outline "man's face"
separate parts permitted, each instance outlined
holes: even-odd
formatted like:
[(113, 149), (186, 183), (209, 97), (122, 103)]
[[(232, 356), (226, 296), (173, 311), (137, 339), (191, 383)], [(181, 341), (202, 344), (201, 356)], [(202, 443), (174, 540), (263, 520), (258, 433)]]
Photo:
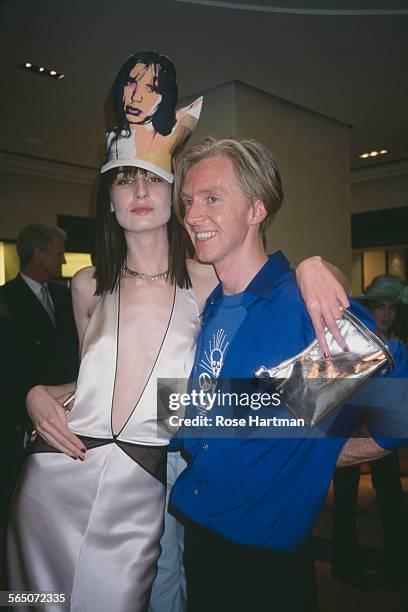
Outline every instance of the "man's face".
[(147, 66), (141, 63), (137, 63), (131, 70), (127, 81), (124, 88), (123, 97), (124, 111), (126, 118), (130, 124), (140, 124), (153, 115), (157, 108), (162, 98), (162, 96), (156, 91), (157, 87), (157, 73), (153, 65)]
[(38, 250), (38, 256), (43, 274), (47, 282), (50, 280), (61, 278), (61, 266), (66, 263), (64, 255), (64, 242), (61, 238), (55, 237), (49, 249), (45, 251)]
[(110, 191), (111, 201), (119, 224), (125, 231), (134, 232), (143, 232), (154, 230), (167, 224), (171, 213), (171, 185), (156, 174), (139, 168), (133, 176), (127, 176), (120, 170), (113, 183)]
[(199, 260), (208, 263), (218, 264), (228, 259), (233, 262), (235, 256), (239, 254), (248, 238), (249, 233), (254, 214), (253, 208), (238, 183), (231, 160), (225, 156), (219, 156), (204, 159), (193, 165), (187, 173), (182, 188), (182, 196), (185, 212), (184, 222), (194, 246)]
[(376, 322), (376, 326), (378, 331), (384, 334), (388, 333), (394, 322), (396, 317), (396, 306), (395, 302), (384, 300), (376, 303), (372, 312), (374, 318)]

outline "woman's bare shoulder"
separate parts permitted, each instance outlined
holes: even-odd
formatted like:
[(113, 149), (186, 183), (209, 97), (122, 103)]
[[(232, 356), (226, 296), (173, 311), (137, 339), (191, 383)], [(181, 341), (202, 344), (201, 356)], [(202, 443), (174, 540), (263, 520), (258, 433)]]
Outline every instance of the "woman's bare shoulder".
[(89, 306), (96, 302), (97, 298), (95, 294), (96, 288), (95, 269), (92, 265), (81, 269), (73, 276), (71, 283), (72, 292), (74, 300), (79, 300)]

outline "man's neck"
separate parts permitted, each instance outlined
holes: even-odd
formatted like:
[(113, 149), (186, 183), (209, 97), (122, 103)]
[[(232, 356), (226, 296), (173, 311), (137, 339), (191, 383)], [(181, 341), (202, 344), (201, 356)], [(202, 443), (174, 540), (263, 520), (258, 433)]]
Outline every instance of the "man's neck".
[(214, 266), (218, 277), (222, 284), (224, 295), (233, 295), (241, 292), (245, 290), (252, 280), (268, 260), (266, 253), (261, 245), (256, 245), (256, 248), (252, 249), (248, 252), (232, 253)]
[(21, 273), (42, 285), (46, 283), (47, 283), (48, 279), (46, 277), (33, 267), (25, 267), (27, 268), (21, 270)]

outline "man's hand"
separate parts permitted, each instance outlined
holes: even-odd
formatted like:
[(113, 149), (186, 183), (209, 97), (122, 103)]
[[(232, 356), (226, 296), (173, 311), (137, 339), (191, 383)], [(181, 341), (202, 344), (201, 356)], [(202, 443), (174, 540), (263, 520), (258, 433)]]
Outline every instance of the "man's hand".
[(328, 346), (325, 336), (325, 328), (326, 326), (342, 350), (348, 351), (347, 345), (339, 330), (335, 321), (342, 318), (341, 306), (346, 309), (349, 305), (349, 301), (345, 289), (348, 285), (348, 281), (338, 269), (324, 261), (320, 256), (304, 259), (296, 268), (296, 274), (297, 282), (310, 317), (324, 358), (329, 359), (330, 355)]
[(35, 428), (39, 435), (49, 444), (58, 450), (74, 458), (84, 460), (86, 450), (81, 440), (68, 429), (66, 412), (68, 407), (63, 408), (61, 404), (64, 400), (68, 399), (71, 393), (65, 394), (57, 400), (52, 397), (48, 392), (46, 386), (38, 385), (30, 390), (26, 399), (26, 406)]
[(350, 437), (342, 448), (335, 467), (343, 467), (375, 460), (385, 456), (391, 452), (379, 446), (371, 437), (370, 439), (366, 426), (360, 431), (361, 438), (357, 437)]

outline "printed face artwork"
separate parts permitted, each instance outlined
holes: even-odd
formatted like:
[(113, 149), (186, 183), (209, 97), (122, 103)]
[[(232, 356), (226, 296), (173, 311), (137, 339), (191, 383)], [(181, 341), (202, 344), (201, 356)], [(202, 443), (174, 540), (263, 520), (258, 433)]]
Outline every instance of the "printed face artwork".
[(138, 62), (129, 73), (129, 77), (123, 91), (123, 96), (124, 112), (129, 124), (139, 124), (144, 123), (150, 119), (153, 115), (161, 101), (162, 97), (157, 91), (158, 72), (156, 65), (147, 65)]
[(154, 173), (141, 169), (132, 168), (130, 172), (119, 171), (112, 185), (110, 192), (111, 201), (119, 224), (125, 231), (134, 232), (144, 232), (154, 230), (167, 224), (171, 213), (171, 185)]

